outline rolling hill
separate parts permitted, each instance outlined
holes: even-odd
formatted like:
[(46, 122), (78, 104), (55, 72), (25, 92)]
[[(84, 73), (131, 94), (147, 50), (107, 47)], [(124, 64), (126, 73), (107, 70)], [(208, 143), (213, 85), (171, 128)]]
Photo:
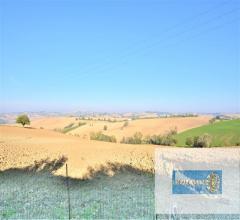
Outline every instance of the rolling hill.
[[(123, 137), (132, 136), (136, 132), (140, 132), (144, 135), (162, 134), (171, 129), (176, 128), (180, 132), (203, 125), (207, 124), (212, 116), (199, 116), (197, 117), (184, 117), (164, 118), (142, 119), (133, 120), (129, 120), (127, 126), (124, 126), (125, 121), (120, 121), (112, 122), (100, 120), (80, 120), (74, 117), (47, 117), (39, 119), (33, 120), (31, 124), (31, 127), (48, 129), (52, 130), (57, 129), (63, 129), (68, 126), (72, 124), (75, 129), (70, 129), (66, 134), (77, 136), (84, 139), (88, 139), (91, 132), (98, 132), (100, 131), (107, 135), (114, 135), (119, 142)], [(76, 126), (80, 123), (86, 123), (80, 126)], [(103, 129), (106, 124), (107, 130)]]

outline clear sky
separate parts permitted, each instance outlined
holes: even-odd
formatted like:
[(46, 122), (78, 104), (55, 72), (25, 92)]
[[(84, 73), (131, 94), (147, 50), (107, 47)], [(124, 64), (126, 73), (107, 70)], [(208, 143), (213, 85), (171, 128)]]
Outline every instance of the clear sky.
[(1, 81), (0, 88), (1, 111), (72, 111), (81, 110), (104, 111), (142, 111), (146, 110), (157, 111), (184, 112), (240, 112), (240, 16), (240, 0), (167, 0), (163, 1), (157, 0), (75, 0), (28, 0), (0, 0), (1, 27), (0, 32), (1, 43), (0, 64)]

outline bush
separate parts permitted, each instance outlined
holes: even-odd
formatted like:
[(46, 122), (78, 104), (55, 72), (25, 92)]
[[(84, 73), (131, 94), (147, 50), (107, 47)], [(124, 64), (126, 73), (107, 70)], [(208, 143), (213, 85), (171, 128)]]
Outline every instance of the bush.
[(190, 147), (194, 146), (193, 145), (194, 140), (193, 139), (192, 137), (188, 137), (185, 142), (186, 145)]
[(74, 123), (70, 123), (70, 124), (64, 127), (64, 129), (67, 129), (73, 127)]
[(172, 146), (176, 144), (177, 143), (177, 139), (170, 133), (168, 133), (164, 135), (156, 135), (148, 136), (145, 138), (145, 142), (146, 144), (161, 145)]
[(144, 140), (145, 145), (146, 144), (161, 145), (162, 141), (162, 136), (160, 135), (153, 135), (151, 136), (146, 136)]
[(216, 121), (216, 118), (213, 118), (209, 120), (209, 123), (212, 124)]
[(87, 124), (85, 123), (87, 122), (79, 122), (78, 125), (79, 127)]
[(204, 134), (200, 136), (195, 136), (194, 139), (193, 143), (193, 147), (199, 148), (203, 148), (210, 147), (211, 145), (211, 141), (212, 139), (210, 135), (208, 134)]
[(86, 124), (85, 122), (80, 122), (76, 125), (73, 124), (75, 123), (71, 123), (63, 128), (64, 129), (60, 128), (55, 128), (54, 131), (55, 131), (63, 133), (67, 133), (77, 128)]
[(129, 124), (128, 120), (127, 122), (126, 120), (123, 125), (123, 128), (128, 126)]
[(173, 146), (176, 145), (177, 141), (177, 139), (172, 135), (164, 135), (163, 137), (162, 135), (162, 140), (161, 145), (169, 146)]
[(104, 125), (103, 130), (106, 131), (107, 129), (107, 125)]
[(133, 140), (134, 144), (141, 144), (142, 142), (142, 140), (143, 136), (141, 132), (136, 132), (133, 136)]
[(175, 137), (170, 133), (165, 134), (167, 135), (157, 135), (147, 136), (143, 139), (142, 133), (138, 132), (134, 134), (133, 137), (123, 137), (123, 140), (122, 138), (121, 143), (130, 144), (145, 144), (162, 145), (171, 146), (176, 145), (177, 141)]
[(142, 144), (143, 139), (142, 141), (143, 136), (141, 132), (137, 132), (131, 137), (124, 137), (122, 138), (121, 143), (130, 144)]
[(176, 127), (172, 129), (166, 134), (169, 135), (176, 135), (177, 133), (177, 127)]
[(114, 136), (110, 136), (106, 135), (101, 132), (92, 132), (90, 135), (90, 139), (93, 140), (104, 141), (108, 142), (112, 142), (116, 143), (117, 141), (116, 142), (116, 137)]
[(16, 123), (18, 123), (22, 124), (23, 128), (25, 125), (29, 125), (30, 124), (30, 120), (28, 116), (24, 114), (23, 115), (19, 115), (16, 120)]
[(54, 131), (63, 133), (63, 129), (59, 128), (54, 128)]

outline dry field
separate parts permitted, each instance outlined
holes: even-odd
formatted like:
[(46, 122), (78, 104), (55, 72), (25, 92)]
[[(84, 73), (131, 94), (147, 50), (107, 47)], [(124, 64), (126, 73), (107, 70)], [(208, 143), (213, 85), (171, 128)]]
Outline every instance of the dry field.
[(35, 128), (41, 128), (48, 129), (52, 130), (58, 128), (63, 128), (69, 124), (71, 123), (75, 123), (76, 122), (75, 117), (41, 117), (43, 118), (36, 119), (31, 121), (31, 126)]
[[(64, 163), (68, 163), (70, 180), (69, 182), (71, 201), (71, 217), (74, 219), (118, 219), (121, 215), (121, 219), (154, 219), (154, 186), (153, 163), (154, 151), (157, 146), (147, 145), (131, 145), (115, 143), (110, 143), (98, 141), (93, 141), (45, 129), (33, 128), (26, 128), (2, 125), (0, 131), (0, 219), (68, 219), (67, 185), (65, 175), (65, 168)], [(156, 119), (143, 119), (129, 122), (134, 124), (153, 121), (152, 123), (156, 125)], [(186, 130), (186, 126), (197, 126), (197, 123), (185, 118), (185, 124), (181, 128)], [(60, 126), (70, 122), (62, 119)], [(169, 126), (172, 126), (170, 119), (165, 121), (169, 122)], [(182, 121), (178, 118), (174, 123)], [(163, 128), (161, 126), (163, 132), (168, 126)], [(125, 172), (117, 172), (120, 170), (125, 170)], [(109, 124), (116, 125), (118, 122)], [(204, 120), (198, 123), (204, 123)]]
[[(65, 127), (70, 123), (78, 123), (75, 117), (48, 117), (34, 120), (31, 124), (32, 128), (24, 128), (17, 126), (0, 126), (0, 170), (5, 170), (11, 168), (21, 168), (29, 166), (42, 160), (53, 160), (62, 157), (66, 157), (70, 169), (69, 173), (71, 177), (81, 178), (88, 177), (93, 170), (98, 170), (100, 166), (108, 166), (109, 163), (123, 165), (128, 165), (145, 170), (153, 170), (153, 155), (155, 146), (147, 145), (130, 145), (115, 143), (111, 143), (96, 141), (92, 141), (87, 138), (79, 138), (88, 136), (91, 131), (103, 131), (103, 126), (107, 123), (108, 129), (104, 133), (115, 136), (119, 139), (124, 136), (129, 136), (140, 130), (144, 135), (151, 134), (157, 134), (162, 133), (172, 128), (176, 127), (181, 131), (208, 123), (209, 116), (201, 116), (189, 118), (172, 118), (150, 119), (144, 119), (129, 121), (128, 126), (123, 128), (123, 122), (90, 121), (86, 120), (86, 125), (81, 126), (65, 134), (53, 131), (52, 129)], [(65, 170), (61, 168), (54, 173), (57, 175), (65, 175)], [(40, 129), (41, 126), (45, 129)], [(112, 174), (110, 169), (109, 174)], [(81, 137), (74, 137), (78, 135)]]
[[(57, 159), (60, 157), (66, 157), (69, 168), (69, 173), (71, 177), (78, 178), (88, 177), (90, 168), (96, 170), (97, 170), (102, 166), (106, 166), (111, 163), (126, 165), (130, 165), (137, 168), (146, 169), (152, 169), (151, 158), (153, 158), (154, 146), (146, 145), (135, 145), (115, 144), (96, 141), (83, 140), (80, 138), (67, 135), (52, 131), (40, 129), (23, 128), (10, 126), (0, 126), (0, 170), (5, 170), (11, 168), (21, 168), (33, 165), (33, 164), (42, 160), (52, 160)], [(65, 170), (61, 168), (55, 172), (58, 175), (65, 175)], [(110, 169), (109, 174), (110, 176), (112, 174)]]
[[(62, 129), (66, 126), (72, 123), (76, 125), (80, 122), (85, 122), (86, 124), (66, 133), (72, 135), (76, 135), (84, 139), (89, 139), (89, 134), (92, 132), (96, 132), (101, 131), (105, 134), (110, 135), (114, 135), (119, 142), (122, 137), (132, 136), (136, 132), (140, 132), (144, 135), (160, 134), (177, 127), (178, 132), (185, 131), (185, 130), (200, 126), (208, 123), (211, 116), (200, 116), (198, 117), (193, 117), (165, 118), (145, 119), (141, 119), (128, 121), (128, 126), (124, 127), (124, 122), (114, 122), (90, 120), (78, 120), (74, 117), (48, 117), (40, 119), (33, 120), (31, 126), (37, 128), (41, 127), (45, 129)], [(105, 132), (103, 129), (105, 124), (107, 126), (107, 130)]]
[[(116, 219), (120, 216), (126, 219), (139, 219), (143, 217), (151, 220), (154, 212), (154, 183), (152, 173), (149, 173), (153, 167), (153, 163), (152, 159), (154, 150), (153, 146), (144, 146), (116, 144), (94, 141), (84, 140), (80, 138), (63, 134), (45, 129), (24, 128), (11, 126), (0, 126), (0, 219), (68, 219), (67, 188), (64, 163), (67, 163), (69, 168), (71, 205), (71, 217), (74, 219)], [(124, 170), (126, 172), (117, 172)]]

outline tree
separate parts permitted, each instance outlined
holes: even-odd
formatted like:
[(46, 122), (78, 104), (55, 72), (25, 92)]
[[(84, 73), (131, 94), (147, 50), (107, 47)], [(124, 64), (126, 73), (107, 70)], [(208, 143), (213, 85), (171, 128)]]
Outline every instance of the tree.
[(29, 125), (30, 124), (30, 120), (28, 116), (24, 114), (23, 115), (19, 115), (16, 120), (16, 123), (18, 123), (22, 124), (23, 128), (25, 125)]

